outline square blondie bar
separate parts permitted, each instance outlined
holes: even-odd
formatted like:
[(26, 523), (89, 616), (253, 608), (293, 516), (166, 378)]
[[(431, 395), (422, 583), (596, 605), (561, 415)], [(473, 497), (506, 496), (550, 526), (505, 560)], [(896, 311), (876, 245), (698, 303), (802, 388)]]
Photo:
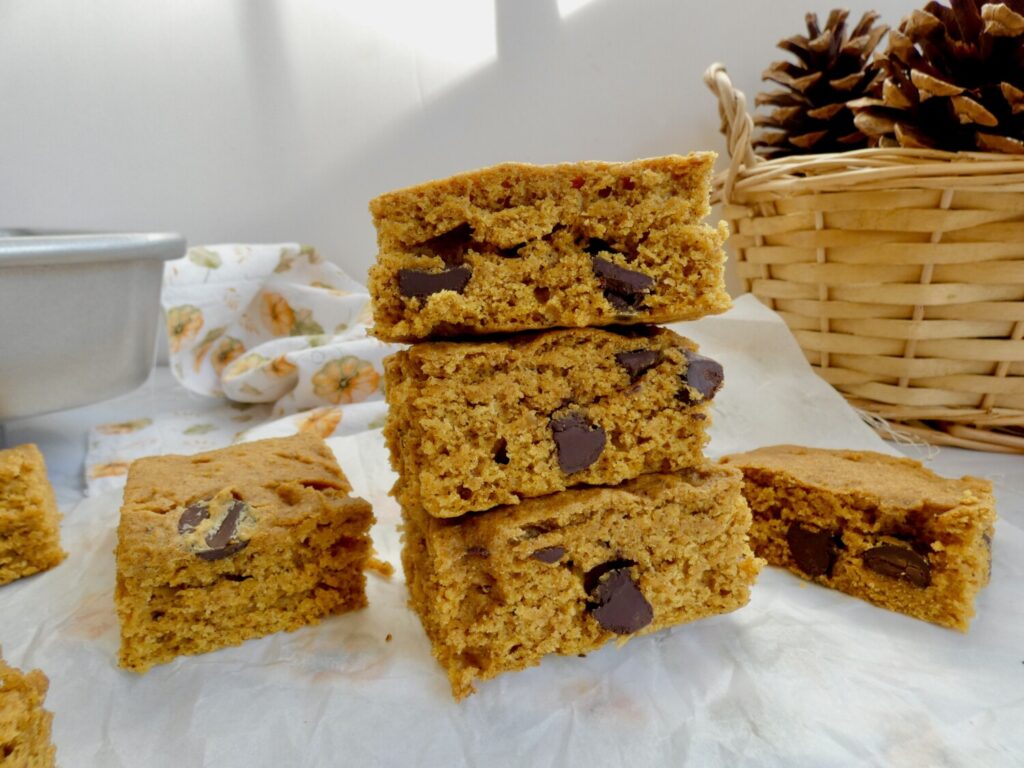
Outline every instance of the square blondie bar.
[(801, 577), (912, 617), (967, 632), (977, 594), (989, 580), (993, 526), (996, 517), (990, 482), (974, 477), (943, 479), (914, 460), (869, 452), (816, 449), (781, 444), (723, 458), (723, 464), (741, 469), (744, 475), (744, 492), (754, 516), (751, 537), (753, 549), (770, 564), (783, 567)]
[(693, 318), (726, 310), (731, 305), (723, 283), (725, 224), (715, 228), (699, 223), (707, 214), (713, 152), (616, 163), (586, 162), (544, 166), (508, 163), (381, 195), (369, 204), (378, 235), (378, 257), (368, 276), (374, 311), (374, 335), (388, 341), (413, 341), (436, 337), (631, 323), (660, 323)]
[(673, 625), (734, 610), (748, 603), (750, 588), (761, 566), (746, 542), (751, 516), (740, 492), (740, 473), (711, 464), (678, 473), (646, 475), (614, 487), (579, 488), (455, 519), (436, 519), (419, 510), (403, 510), (403, 564), (412, 607), (419, 615), (435, 655), (447, 674), (456, 699), (473, 692), (473, 682), (535, 665), (547, 654), (578, 654), (594, 650), (611, 639), (647, 634)]
[(398, 479), (393, 492), (401, 504), (437, 517), (453, 517), (586, 484), (613, 484), (650, 472), (667, 472), (701, 464), (711, 401), (723, 381), (721, 365), (698, 354), (696, 345), (668, 330), (643, 326), (625, 330), (573, 329), (526, 334), (497, 341), (422, 342), (385, 360), (386, 388), (389, 411), (384, 432)]
[(53, 489), (48, 479), (44, 458), (35, 445), (27, 444), (0, 451), (0, 585), (53, 567), (63, 561), (66, 556), (60, 545), (60, 516)]
[(49, 768), (55, 765), (56, 749), (51, 740), (52, 714), (43, 708), (49, 681), (43, 672), (36, 670), (25, 673), (8, 665), (0, 657), (0, 765), (12, 768)]
[(120, 666), (139, 672), (184, 654), (199, 654), (282, 630), (293, 630), (328, 615), (366, 606), (364, 567), (372, 551), (368, 531), (374, 519), (369, 503), (349, 495), (351, 488), (327, 445), (317, 436), (301, 433), (292, 437), (257, 441), (190, 456), (162, 456), (136, 460), (129, 470), (118, 532), (116, 603), (121, 625)]

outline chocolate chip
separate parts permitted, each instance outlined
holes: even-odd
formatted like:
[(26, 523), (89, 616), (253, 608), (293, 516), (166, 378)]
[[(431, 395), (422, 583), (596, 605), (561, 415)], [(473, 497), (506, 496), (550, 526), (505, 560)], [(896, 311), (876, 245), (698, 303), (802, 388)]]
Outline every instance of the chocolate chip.
[(447, 232), (436, 236), (422, 243), (421, 246), (426, 248), (434, 254), (440, 257), (447, 265), (452, 266), (461, 264), (466, 250), (473, 245), (473, 229), (468, 223), (464, 223)]
[(246, 504), (239, 500), (233, 500), (220, 526), (205, 537), (205, 542), (209, 549), (197, 551), (196, 555), (202, 559), (209, 561), (221, 559), (232, 555), (245, 548), (248, 544), (248, 540), (240, 540), (236, 538), (241, 516), (246, 509)]
[(471, 556), (485, 558), (490, 558), (490, 551), (485, 546), (471, 546), (466, 549), (466, 555)]
[[(598, 564), (585, 573), (583, 577), (583, 582), (584, 590), (588, 595), (596, 589), (604, 575), (614, 570), (621, 569), (627, 569), (636, 564), (635, 561), (619, 558)], [(601, 542), (603, 545), (608, 546), (608, 542)]]
[(635, 310), (641, 307), (645, 296), (652, 290), (655, 282), (653, 278), (640, 272), (627, 269), (598, 256), (592, 256), (592, 263), (594, 272), (598, 277), (606, 298), (615, 308), (621, 311)]
[[(716, 361), (685, 349), (684, 354), (687, 361), (687, 369), (683, 377), (686, 387), (677, 394), (677, 398), (689, 404), (713, 398), (723, 384), (724, 378), (724, 372), (722, 366)], [(695, 397), (689, 389), (695, 390), (699, 397)]]
[(459, 266), (450, 268), (440, 272), (430, 272), (412, 269), (399, 269), (398, 274), (398, 285), (400, 294), (405, 297), (414, 297), (423, 298), (442, 291), (449, 290), (461, 293), (465, 288), (472, 274), (468, 267)]
[(201, 522), (209, 517), (208, 500), (201, 500), (194, 503), (185, 508), (180, 517), (178, 522), (177, 529), (179, 534), (185, 534), (196, 530)]
[(829, 531), (819, 531), (804, 527), (794, 521), (787, 531), (786, 538), (790, 553), (799, 568), (809, 576), (818, 576), (825, 575), (830, 576), (836, 557), (836, 545), (833, 534)]
[(588, 611), (603, 628), (617, 634), (631, 634), (648, 625), (653, 619), (653, 609), (631, 576), (630, 567), (635, 564), (627, 560), (614, 560), (592, 569), (584, 578), (584, 586), (590, 599), (587, 604)]
[(506, 466), (509, 462), (509, 458), (507, 450), (507, 442), (504, 438), (498, 439), (498, 441), (494, 449), (493, 457), (495, 462)]
[(553, 520), (544, 520), (536, 523), (522, 526), (521, 531), (521, 539), (531, 539), (557, 529), (560, 526)]
[(877, 573), (890, 577), (906, 581), (918, 587), (927, 587), (930, 583), (930, 566), (927, 560), (911, 549), (893, 545), (880, 545), (866, 551), (861, 555), (865, 567)]
[(616, 353), (615, 358), (616, 362), (628, 371), (631, 381), (635, 381), (649, 369), (661, 361), (663, 355), (659, 350), (639, 349), (631, 351)]
[(573, 414), (552, 421), (551, 425), (558, 454), (559, 465), (563, 472), (571, 474), (585, 469), (598, 460), (606, 443), (605, 431), (599, 426), (588, 423), (581, 414)]
[(542, 548), (535, 551), (531, 554), (532, 558), (547, 564), (553, 564), (559, 561), (564, 555), (566, 551), (564, 547), (558, 546), (553, 546)]
[(511, 258), (518, 258), (522, 255), (518, 252), (527, 244), (524, 242), (509, 248), (501, 248), (497, 249), (497, 252), (500, 257), (508, 259)]

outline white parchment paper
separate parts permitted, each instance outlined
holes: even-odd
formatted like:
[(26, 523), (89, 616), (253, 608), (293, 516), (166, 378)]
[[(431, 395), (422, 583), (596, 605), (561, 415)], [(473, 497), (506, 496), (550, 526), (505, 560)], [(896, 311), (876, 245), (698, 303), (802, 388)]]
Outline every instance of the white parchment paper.
[[(482, 766), (974, 766), (1021, 765), (1024, 758), (1024, 509), (1002, 510), (995, 537), (992, 583), (978, 598), (978, 615), (968, 636), (916, 621), (765, 568), (747, 608), (601, 650), (583, 658), (548, 658), (538, 667), (481, 684), (476, 695), (456, 704), (415, 616), (408, 609), (400, 569), (391, 581), (369, 576), (369, 608), (312, 627), (158, 667), (141, 677), (116, 668), (118, 629), (112, 598), (119, 493), (89, 498), (67, 513), (62, 536), (70, 558), (55, 570), (0, 588), (0, 639), (6, 659), (21, 668), (40, 667), (52, 681), (46, 705), (53, 711), (59, 764), (69, 766)], [(713, 455), (781, 442), (888, 450), (829, 387), (811, 373), (783, 324), (753, 300), (741, 300), (730, 314), (679, 327), (725, 364), (728, 385), (716, 398)], [(357, 491), (372, 502), (379, 521), (372, 534), (381, 556), (398, 566), (397, 506), (386, 494), (393, 480), (379, 431), (330, 441)]]

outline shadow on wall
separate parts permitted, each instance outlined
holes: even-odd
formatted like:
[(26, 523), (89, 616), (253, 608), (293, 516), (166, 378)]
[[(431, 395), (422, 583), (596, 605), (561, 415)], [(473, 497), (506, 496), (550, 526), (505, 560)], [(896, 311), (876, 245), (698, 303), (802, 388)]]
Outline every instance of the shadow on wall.
[[(632, 4), (598, 0), (562, 19), (556, 0), (496, 0), (497, 59), (443, 90), (368, 143), (349, 152), (342, 161), (323, 169), (292, 199), (275, 199), (262, 215), (290, 223), (295, 233), (320, 232), (319, 249), (362, 280), (377, 251), (367, 206), (369, 199), (388, 190), (507, 160), (543, 163), (588, 159), (625, 160), (698, 148), (721, 148), (716, 108), (710, 95), (690, 112), (679, 104), (676, 70), (680, 32), (689, 22), (684, 2), (663, 24), (638, 28)], [(699, 81), (705, 61), (695, 53), (685, 76)], [(683, 138), (682, 121), (689, 121), (689, 133), (700, 138), (689, 147)], [(650, 99), (661, 101), (666, 108), (652, 110)], [(657, 56), (637, 55), (640, 50), (663, 52)], [(647, 116), (633, 130), (636, 115)]]

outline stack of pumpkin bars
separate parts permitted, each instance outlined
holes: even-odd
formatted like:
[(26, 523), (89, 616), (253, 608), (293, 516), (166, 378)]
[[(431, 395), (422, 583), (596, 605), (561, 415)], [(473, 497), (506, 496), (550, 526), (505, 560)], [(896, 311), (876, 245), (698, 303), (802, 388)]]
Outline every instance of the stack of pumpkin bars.
[(377, 338), (413, 344), (385, 361), (388, 421), (384, 432), (398, 480), (393, 490), (403, 515), (403, 564), (412, 602), (457, 698), (473, 691), (473, 682), (538, 663), (545, 654), (583, 654), (605, 644), (744, 606), (761, 563), (746, 543), (751, 520), (738, 471), (703, 459), (710, 405), (724, 378), (720, 364), (699, 354), (694, 343), (656, 324), (697, 318), (729, 307), (723, 281), (725, 228), (706, 225), (712, 153), (619, 163), (583, 163), (542, 166), (505, 164), (383, 195), (371, 202), (380, 253), (369, 274)]

